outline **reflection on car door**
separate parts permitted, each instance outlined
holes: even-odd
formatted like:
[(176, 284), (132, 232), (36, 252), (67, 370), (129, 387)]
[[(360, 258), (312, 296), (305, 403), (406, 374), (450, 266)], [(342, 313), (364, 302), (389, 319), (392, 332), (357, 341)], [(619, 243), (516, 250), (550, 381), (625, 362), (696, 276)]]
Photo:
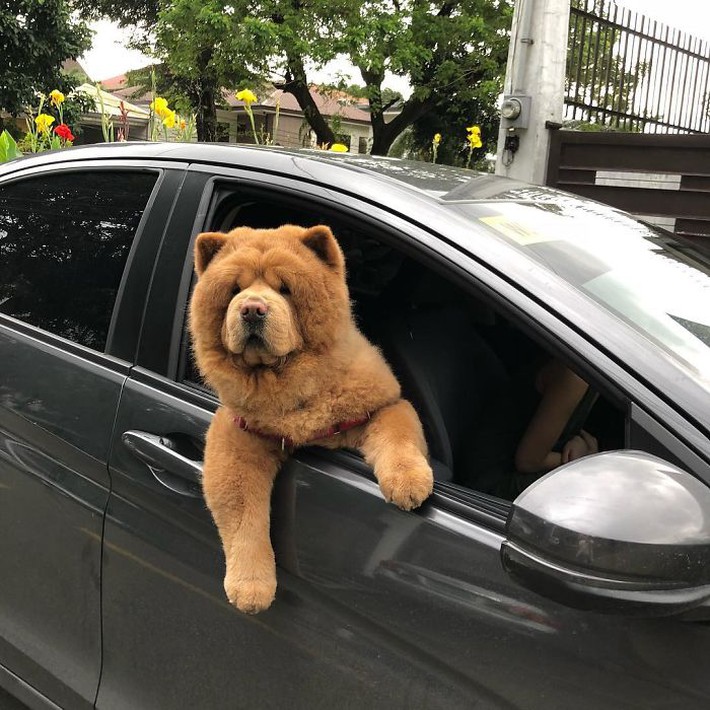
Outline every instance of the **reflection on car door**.
[[(243, 615), (227, 604), (222, 587), (223, 559), (218, 536), (199, 492), (200, 442), (217, 402), (208, 393), (175, 379), (180, 329), (190, 275), (187, 235), (176, 226), (171, 252), (158, 267), (146, 320), (151, 329), (151, 368), (135, 368), (123, 392), (112, 449), (111, 469), (114, 483), (106, 520), (104, 562), (104, 664), (97, 708), (360, 708), (581, 708), (586, 709), (652, 707), (668, 697), (666, 707), (707, 708), (710, 685), (699, 661), (709, 650), (706, 628), (670, 621), (618, 618), (568, 609), (519, 587), (503, 572), (500, 557), (507, 503), (445, 483), (437, 483), (433, 498), (416, 512), (404, 512), (386, 503), (362, 460), (346, 452), (298, 451), (279, 474), (273, 498), (272, 536), (277, 556), (279, 589), (273, 607), (258, 616)], [(165, 314), (165, 293), (174, 295), (173, 311)], [(159, 360), (160, 343), (172, 343)]]
[(0, 683), (28, 702), (39, 693), (64, 708), (92, 708), (96, 694), (101, 662), (100, 609), (100, 572), (102, 521), (109, 490), (108, 451), (120, 393), (130, 366), (102, 352), (110, 333), (114, 303), (144, 210), (158, 178), (158, 171), (99, 170), (94, 163), (91, 170), (76, 168), (5, 180), (0, 186), (0, 403), (0, 653)]
[[(228, 605), (222, 588), (223, 558), (218, 536), (186, 461), (198, 461), (196, 441), (203, 433), (216, 403), (209, 397), (138, 369), (124, 389), (118, 421), (112, 468), (114, 486), (106, 522), (104, 568), (104, 663), (98, 708), (283, 707), (285, 697), (295, 707), (413, 707), (461, 707), (472, 698), (487, 701), (481, 707), (496, 707), (496, 694), (457, 667), (459, 661), (436, 653), (451, 648), (452, 633), (463, 636), (462, 623), (469, 629), (465, 646), (470, 651), (478, 621), (466, 612), (482, 569), (501, 569), (496, 557), (501, 536), (459, 523), (480, 538), (477, 542), (458, 533), (448, 537), (438, 530), (446, 515), (433, 509), (417, 514), (404, 513), (384, 502), (375, 484), (362, 473), (363, 463), (345, 456), (341, 465), (333, 465), (328, 456), (305, 452), (282, 471), (274, 498), (274, 540), (280, 567), (278, 597), (271, 610), (251, 618)], [(473, 603), (485, 617), (509, 614), (496, 596), (487, 592)], [(426, 557), (431, 550), (439, 561), (438, 571), (428, 567)]]

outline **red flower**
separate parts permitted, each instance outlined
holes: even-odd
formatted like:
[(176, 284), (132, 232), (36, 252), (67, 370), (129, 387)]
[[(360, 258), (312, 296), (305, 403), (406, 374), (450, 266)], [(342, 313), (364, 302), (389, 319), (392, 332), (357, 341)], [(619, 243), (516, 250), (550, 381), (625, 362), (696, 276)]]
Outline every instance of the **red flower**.
[(62, 139), (66, 141), (74, 141), (75, 138), (70, 129), (70, 127), (63, 123), (56, 126), (53, 132)]

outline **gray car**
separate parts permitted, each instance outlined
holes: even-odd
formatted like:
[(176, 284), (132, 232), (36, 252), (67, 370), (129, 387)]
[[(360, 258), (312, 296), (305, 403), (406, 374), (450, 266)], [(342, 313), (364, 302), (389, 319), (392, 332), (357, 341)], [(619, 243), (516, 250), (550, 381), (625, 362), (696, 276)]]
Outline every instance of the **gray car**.
[[(710, 605), (710, 271), (708, 258), (694, 246), (607, 207), (563, 193), (445, 166), (319, 152), (207, 145), (127, 144), (69, 149), (0, 165), (0, 685), (31, 708), (155, 710), (161, 708), (487, 708), (491, 709), (710, 708)], [(384, 501), (367, 465), (352, 451), (297, 450), (279, 474), (272, 502), (272, 536), (278, 564), (278, 593), (272, 608), (254, 618), (237, 612), (223, 596), (223, 552), (200, 489), (203, 438), (218, 401), (200, 381), (190, 355), (184, 315), (193, 283), (192, 243), (197, 233), (240, 226), (271, 227), (284, 223), (329, 224), (347, 255), (349, 288), (360, 328), (387, 356), (424, 423), (436, 480), (434, 493), (420, 510), (405, 513)], [(545, 356), (559, 359), (587, 381), (597, 397), (583, 424), (597, 439), (601, 451), (549, 472), (515, 497), (503, 495), (482, 453), (497, 403), (523, 368)]]

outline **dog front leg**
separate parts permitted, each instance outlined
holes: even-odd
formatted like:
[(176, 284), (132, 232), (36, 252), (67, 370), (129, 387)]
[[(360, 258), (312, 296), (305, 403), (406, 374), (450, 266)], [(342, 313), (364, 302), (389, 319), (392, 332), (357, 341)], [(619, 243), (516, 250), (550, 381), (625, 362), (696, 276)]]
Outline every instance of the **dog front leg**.
[(229, 411), (222, 408), (217, 411), (208, 432), (205, 451), (203, 475), (203, 488), (205, 499), (220, 534), (225, 555), (226, 569), (224, 588), (230, 602), (242, 612), (255, 613), (267, 609), (275, 599), (276, 575), (274, 554), (270, 538), (270, 503), (274, 479), (285, 457), (274, 443), (239, 429), (235, 424)]
[(412, 405), (407, 400), (400, 400), (394, 404), (382, 408), (373, 415), (364, 432), (360, 448), (367, 462), (373, 466), (375, 475), (385, 499), (394, 503), (402, 509), (409, 510), (417, 507), (431, 494), (433, 487), (433, 474), (426, 457), (427, 451), (421, 423)]

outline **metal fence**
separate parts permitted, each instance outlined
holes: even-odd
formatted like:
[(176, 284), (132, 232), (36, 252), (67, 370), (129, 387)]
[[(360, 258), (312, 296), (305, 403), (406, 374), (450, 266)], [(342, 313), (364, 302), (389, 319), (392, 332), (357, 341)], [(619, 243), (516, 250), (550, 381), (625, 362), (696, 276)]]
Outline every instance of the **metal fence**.
[(651, 133), (710, 133), (710, 43), (626, 9), (608, 0), (571, 0), (571, 6), (565, 105), (565, 119), (587, 124), (594, 123), (629, 131)]

